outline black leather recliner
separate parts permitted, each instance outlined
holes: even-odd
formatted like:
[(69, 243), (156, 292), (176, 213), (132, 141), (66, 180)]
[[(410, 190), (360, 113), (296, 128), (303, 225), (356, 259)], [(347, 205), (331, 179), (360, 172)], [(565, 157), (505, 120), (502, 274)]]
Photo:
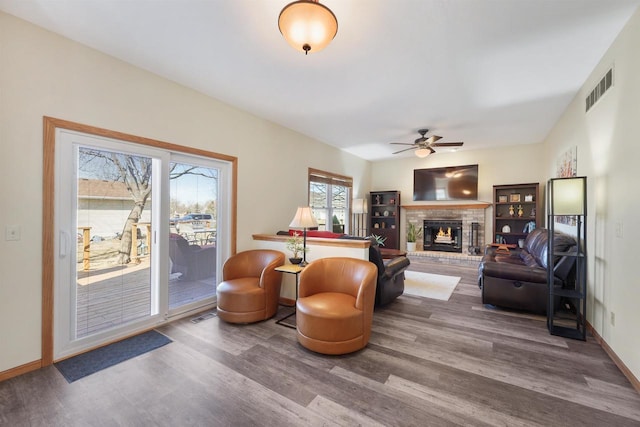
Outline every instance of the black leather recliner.
[(404, 272), (410, 264), (409, 260), (406, 256), (402, 256), (391, 259), (385, 263), (380, 252), (378, 245), (375, 239), (371, 239), (371, 244), (369, 250), (369, 260), (376, 265), (378, 271), (375, 301), (375, 307), (383, 306), (390, 303), (404, 292)]
[[(482, 303), (498, 306), (541, 313), (546, 313), (548, 301), (547, 266), (548, 246), (548, 229), (538, 228), (527, 235), (523, 249), (513, 249), (506, 253), (498, 251), (496, 247), (488, 246), (479, 267), (479, 285), (482, 290)], [(575, 256), (558, 256), (554, 265), (554, 287), (564, 287), (570, 284), (575, 274)], [(554, 236), (554, 253), (573, 253), (577, 249), (575, 239), (568, 235), (556, 232)]]

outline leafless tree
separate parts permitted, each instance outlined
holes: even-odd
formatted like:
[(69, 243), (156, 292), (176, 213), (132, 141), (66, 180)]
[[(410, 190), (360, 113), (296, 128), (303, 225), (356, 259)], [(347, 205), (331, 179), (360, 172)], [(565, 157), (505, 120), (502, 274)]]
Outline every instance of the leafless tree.
[[(80, 169), (89, 175), (112, 181), (124, 183), (133, 201), (133, 206), (123, 226), (117, 262), (121, 264), (128, 264), (131, 260), (132, 232), (133, 224), (139, 221), (151, 193), (152, 159), (148, 157), (84, 148), (80, 150)], [(170, 170), (170, 179), (177, 179), (185, 175), (198, 175), (210, 178), (216, 178), (209, 169), (200, 167), (175, 163), (171, 163)]]

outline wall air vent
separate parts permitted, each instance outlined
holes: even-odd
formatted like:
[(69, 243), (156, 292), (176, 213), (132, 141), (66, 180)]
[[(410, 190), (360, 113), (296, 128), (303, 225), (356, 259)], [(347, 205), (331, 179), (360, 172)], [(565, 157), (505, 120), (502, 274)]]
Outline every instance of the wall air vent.
[(607, 91), (613, 86), (613, 67), (606, 72), (606, 73), (599, 82), (591, 92), (586, 98), (586, 112), (588, 112), (603, 95)]

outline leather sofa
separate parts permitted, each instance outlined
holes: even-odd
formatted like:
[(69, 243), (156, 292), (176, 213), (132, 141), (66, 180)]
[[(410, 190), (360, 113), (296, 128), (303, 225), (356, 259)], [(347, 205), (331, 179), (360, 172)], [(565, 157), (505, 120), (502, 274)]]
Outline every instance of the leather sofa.
[(318, 353), (335, 355), (350, 353), (365, 347), (370, 339), (375, 298), (376, 280), (376, 268), (372, 263), (359, 259), (343, 257), (317, 259), (312, 262), (300, 273), (299, 290), (299, 297), (296, 303), (297, 338), (301, 345), (308, 349)]
[[(479, 266), (479, 285), (482, 290), (482, 303), (486, 304), (539, 313), (546, 313), (548, 301), (547, 267), (548, 263), (548, 229), (538, 228), (527, 235), (522, 249), (516, 248), (505, 251), (493, 246), (487, 246), (484, 256)], [(567, 256), (558, 256), (554, 271), (554, 282), (553, 286), (562, 287), (570, 282), (575, 274), (575, 258)], [(575, 239), (568, 235), (556, 232), (554, 239), (554, 253), (566, 252), (571, 253), (577, 249)]]

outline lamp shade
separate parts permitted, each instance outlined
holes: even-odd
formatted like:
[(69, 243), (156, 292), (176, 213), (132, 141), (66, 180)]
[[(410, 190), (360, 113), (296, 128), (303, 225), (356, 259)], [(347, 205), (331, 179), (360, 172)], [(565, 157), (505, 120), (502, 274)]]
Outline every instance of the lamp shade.
[(426, 148), (420, 148), (415, 151), (415, 155), (420, 158), (425, 158), (431, 154), (431, 150), (430, 150)]
[(366, 200), (364, 199), (353, 199), (352, 204), (352, 212), (355, 214), (360, 214), (367, 213), (367, 207)]
[(290, 227), (299, 229), (317, 227), (318, 224), (314, 216), (310, 207), (298, 207), (295, 215), (289, 226)]
[(311, 52), (317, 52), (325, 48), (333, 39), (337, 33), (338, 25), (336, 17), (330, 9), (320, 3), (316, 0), (300, 0), (291, 3), (284, 7), (279, 16), (278, 21), (278, 26), (285, 40), (295, 49), (306, 53)]
[(552, 179), (553, 215), (585, 215), (586, 177), (576, 177), (574, 178), (568, 178)]

